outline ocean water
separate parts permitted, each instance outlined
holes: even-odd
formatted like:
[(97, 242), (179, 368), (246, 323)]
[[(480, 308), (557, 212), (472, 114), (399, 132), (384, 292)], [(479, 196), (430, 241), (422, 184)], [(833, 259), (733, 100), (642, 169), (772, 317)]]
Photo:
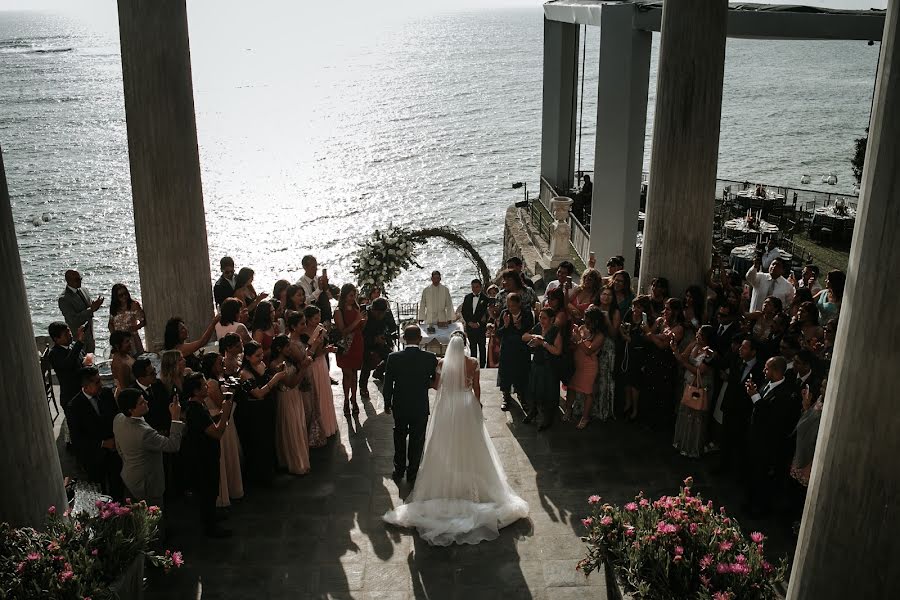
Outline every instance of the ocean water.
[[(449, 223), (462, 231), (494, 269), (502, 256), (502, 220), (506, 206), (522, 197), (509, 184), (525, 180), (536, 193), (539, 174), (542, 73), (542, 10), (538, 8), (404, 16), (371, 11), (350, 23), (334, 20), (330, 7), (285, 7), (265, 2), (237, 8), (200, 0), (189, 3), (192, 61), (202, 175), (213, 275), (223, 254), (256, 271), (256, 288), (269, 291), (278, 278), (297, 279), (302, 255), (312, 252), (338, 283), (350, 279), (349, 265), (357, 243), (377, 227), (391, 223), (414, 227)], [(0, 11), (0, 135), (35, 334), (59, 317), (56, 301), (66, 268), (79, 268), (90, 291), (107, 295), (115, 282), (125, 282), (137, 297), (141, 296), (133, 237), (126, 130), (114, 3), (110, 12), (79, 16)], [(832, 190), (849, 192), (852, 186), (849, 157), (868, 123), (878, 48), (859, 42), (825, 42), (728, 40), (718, 176), (799, 187), (801, 174), (837, 173), (840, 183)], [(475, 274), (464, 258), (436, 243), (424, 247), (419, 260), (425, 270), (405, 273), (389, 290), (394, 300), (416, 299), (432, 268), (441, 269), (457, 303)], [(592, 169), (599, 29), (588, 29), (581, 151), (582, 169)], [(658, 43), (654, 39), (645, 166), (649, 163)], [(97, 326), (104, 331), (107, 309), (100, 309)]]

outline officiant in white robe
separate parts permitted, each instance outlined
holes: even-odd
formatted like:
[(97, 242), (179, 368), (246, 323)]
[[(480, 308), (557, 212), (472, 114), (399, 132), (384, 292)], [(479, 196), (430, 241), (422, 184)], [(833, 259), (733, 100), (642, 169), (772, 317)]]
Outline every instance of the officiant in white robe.
[(454, 308), (448, 288), (441, 283), (441, 273), (435, 270), (431, 276), (432, 284), (423, 290), (418, 309), (418, 320), (430, 326), (438, 324), (444, 326), (454, 320)]

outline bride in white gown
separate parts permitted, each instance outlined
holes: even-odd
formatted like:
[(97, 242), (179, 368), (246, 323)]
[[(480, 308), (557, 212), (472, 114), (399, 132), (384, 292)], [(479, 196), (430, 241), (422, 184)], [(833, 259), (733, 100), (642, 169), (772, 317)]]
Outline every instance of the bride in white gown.
[(440, 377), (437, 399), (428, 426), (422, 463), (412, 492), (404, 504), (385, 514), (383, 518), (386, 522), (403, 527), (415, 527), (422, 538), (431, 545), (447, 546), (453, 543), (473, 544), (498, 538), (500, 529), (528, 515), (529, 505), (511, 490), (484, 423), (480, 401), (478, 361), (468, 357), (463, 334), (453, 334), (445, 356), (439, 367)]

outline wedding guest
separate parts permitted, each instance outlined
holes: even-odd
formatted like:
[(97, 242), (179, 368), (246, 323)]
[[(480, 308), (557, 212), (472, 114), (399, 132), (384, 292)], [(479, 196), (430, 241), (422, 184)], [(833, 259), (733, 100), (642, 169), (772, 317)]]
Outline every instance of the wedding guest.
[(268, 352), (273, 339), (279, 333), (275, 321), (276, 312), (272, 303), (268, 301), (260, 301), (253, 315), (251, 333), (253, 340), (260, 344), (264, 352)]
[(328, 345), (327, 332), (320, 322), (321, 314), (317, 306), (307, 306), (304, 312), (306, 325), (301, 334), (306, 335), (309, 351), (314, 360), (310, 368), (310, 375), (318, 409), (318, 413), (323, 435), (327, 438), (337, 434), (338, 426), (327, 363), (326, 356), (334, 348)]
[(824, 331), (819, 322), (819, 311), (813, 302), (805, 302), (799, 308), (796, 316), (791, 323), (790, 328), (795, 334), (799, 335), (808, 340), (817, 339), (823, 339), (824, 335)]
[(118, 411), (112, 391), (102, 386), (99, 371), (94, 367), (84, 367), (79, 372), (81, 390), (70, 400), (67, 416), (69, 431), (73, 448), (80, 467), (85, 471), (87, 480), (99, 484), (103, 492), (118, 500), (123, 499), (123, 487), (120, 475), (122, 463), (116, 449), (113, 431), (113, 420)]
[(620, 312), (624, 315), (631, 311), (632, 307), (632, 303), (634, 296), (631, 290), (631, 277), (627, 271), (622, 270), (615, 273), (612, 277), (612, 287), (615, 294), (615, 300), (618, 304)]
[(605, 342), (608, 332), (606, 328), (606, 319), (599, 309), (593, 306), (586, 309), (584, 316), (584, 323), (576, 329), (573, 338), (575, 345), (574, 361), (575, 365), (575, 371), (567, 386), (575, 392), (574, 404), (565, 406), (566, 420), (571, 420), (573, 413), (580, 412), (581, 416), (576, 428), (583, 429), (589, 424), (592, 414), (594, 385), (599, 371), (599, 364), (597, 356)]
[(219, 320), (215, 325), (216, 338), (220, 340), (230, 333), (236, 333), (244, 343), (253, 339), (247, 327), (239, 320), (241, 311), (246, 309), (239, 299), (230, 297), (223, 300), (220, 306), (220, 313)]
[(486, 294), (489, 299), (496, 299), (500, 292), (499, 286), (492, 284), (487, 287)]
[(326, 269), (322, 268), (322, 276), (316, 277), (318, 266), (316, 258), (311, 255), (306, 255), (300, 260), (305, 273), (296, 284), (301, 286), (305, 292), (307, 304), (318, 306), (320, 310), (320, 322), (326, 325), (330, 324), (332, 317), (330, 300), (339, 293), (339, 289), (329, 282)]
[(188, 341), (188, 331), (181, 317), (172, 317), (167, 321), (164, 332), (164, 350), (178, 350), (187, 362), (187, 366), (193, 371), (200, 371), (199, 358), (196, 353), (208, 344), (215, 330), (215, 326), (219, 320), (219, 315), (215, 315), (200, 338), (193, 341)]
[(213, 292), (216, 306), (220, 306), (226, 299), (232, 297), (236, 289), (235, 266), (233, 259), (227, 256), (220, 259), (220, 263), (221, 275), (214, 285)]
[(430, 327), (436, 326), (445, 327), (453, 320), (454, 312), (453, 304), (448, 288), (441, 283), (441, 273), (436, 270), (431, 273), (431, 285), (427, 286), (422, 292), (417, 315), (418, 321)]
[(187, 367), (185, 358), (178, 350), (166, 350), (160, 356), (160, 372), (159, 376), (160, 380), (167, 392), (171, 395), (180, 393), (183, 387), (183, 383)]
[[(148, 357), (138, 357), (132, 365), (132, 373), (135, 379), (134, 388), (141, 392), (147, 403), (147, 409), (143, 414), (148, 425), (164, 436), (170, 434), (171, 420), (169, 405), (178, 398), (168, 390), (157, 377), (157, 371)], [(172, 352), (172, 356), (177, 361), (177, 353)]]
[(779, 298), (783, 305), (790, 305), (794, 292), (794, 287), (783, 277), (784, 271), (784, 261), (778, 257), (772, 262), (767, 273), (760, 273), (761, 261), (757, 255), (753, 264), (746, 274), (746, 279), (752, 290), (749, 312), (753, 312), (761, 310), (764, 300), (771, 295)]
[(111, 357), (111, 369), (115, 385), (115, 395), (126, 388), (131, 387), (134, 381), (132, 373), (132, 367), (135, 361), (132, 351), (132, 334), (126, 331), (114, 331), (110, 337)]
[(837, 270), (831, 270), (826, 276), (825, 284), (827, 288), (820, 291), (814, 297), (817, 303), (821, 321), (826, 322), (839, 316), (846, 282), (846, 275), (843, 271)]
[(645, 369), (645, 391), (648, 397), (655, 400), (659, 417), (665, 420), (670, 415), (674, 415), (673, 404), (678, 387), (677, 363), (673, 347), (680, 349), (685, 335), (683, 308), (681, 301), (676, 298), (671, 298), (666, 301), (662, 315), (658, 317), (653, 327), (644, 327), (644, 332), (651, 344), (651, 349)]
[(95, 347), (93, 329), (93, 315), (103, 305), (104, 299), (101, 295), (91, 301), (89, 292), (82, 287), (82, 278), (79, 272), (74, 270), (67, 270), (65, 274), (66, 288), (58, 299), (58, 305), (66, 323), (72, 331), (76, 331), (83, 326), (84, 330), (83, 344), (85, 352), (93, 354)]
[(549, 282), (545, 292), (545, 297), (555, 289), (560, 288), (564, 290), (567, 297), (571, 297), (576, 289), (572, 282), (572, 277), (577, 273), (574, 266), (569, 260), (562, 260), (558, 266), (556, 271), (557, 279)]
[(223, 370), (226, 377), (238, 376), (243, 360), (243, 343), (240, 336), (236, 333), (229, 333), (219, 339), (219, 353), (223, 358)]
[(808, 302), (813, 302), (813, 296), (808, 288), (798, 288), (788, 308), (788, 315), (793, 319), (797, 316), (803, 303)]
[(276, 441), (276, 454), (279, 466), (286, 468), (290, 474), (303, 475), (309, 472), (310, 467), (307, 419), (303, 398), (299, 389), (303, 373), (289, 358), (291, 347), (290, 339), (285, 335), (278, 335), (272, 343), (269, 361), (270, 372), (284, 372), (284, 376), (277, 388), (277, 409), (275, 435)]
[(523, 285), (533, 291), (535, 286), (533, 281), (527, 277), (524, 271), (524, 264), (521, 258), (517, 256), (512, 256), (506, 260), (506, 269), (515, 271), (520, 275)]
[[(232, 499), (241, 499), (244, 495), (243, 484), (240, 461), (241, 448), (236, 428), (229, 424), (220, 439), (219, 482), (219, 487), (216, 502), (217, 507), (230, 507)], [(223, 382), (225, 376), (223, 356), (215, 352), (205, 353), (201, 361), (202, 373), (206, 379), (207, 393), (205, 404), (211, 417), (215, 421), (222, 418), (225, 398), (232, 396), (234, 390), (226, 386)], [(234, 417), (235, 411), (233, 407), (231, 416)]]
[[(514, 389), (522, 406), (529, 406), (527, 400), (530, 365), (531, 361), (530, 350), (521, 337), (533, 328), (534, 324), (533, 312), (524, 305), (517, 293), (509, 293), (506, 297), (506, 307), (501, 313), (496, 331), (501, 343), (497, 380), (503, 396), (501, 411), (508, 411), (512, 402), (511, 394)], [(511, 273), (510, 277), (514, 277), (519, 280), (518, 274), (513, 271), (506, 271), (504, 274)]]
[(501, 314), (507, 307), (507, 300), (510, 294), (517, 294), (521, 307), (532, 314), (532, 325), (534, 321), (534, 309), (538, 304), (538, 300), (537, 296), (532, 288), (527, 286), (519, 272), (511, 269), (508, 269), (501, 274), (501, 283), (503, 288), (497, 297), (497, 306)]
[(278, 328), (278, 332), (284, 332), (284, 314), (287, 302), (287, 291), (291, 284), (287, 280), (281, 279), (274, 284), (271, 303), (275, 310), (274, 320)]
[(808, 264), (804, 266), (799, 280), (795, 279), (792, 271), (788, 280), (798, 290), (805, 289), (809, 291), (813, 296), (823, 289), (818, 280), (820, 271), (816, 265)]
[(200, 373), (193, 373), (186, 378), (184, 389), (185, 396), (188, 400), (185, 415), (186, 430), (182, 446), (182, 451), (190, 477), (193, 497), (204, 534), (209, 537), (220, 538), (229, 537), (232, 531), (219, 527), (216, 522), (216, 499), (219, 493), (220, 455), (220, 441), (228, 428), (233, 405), (230, 399), (223, 400), (222, 411), (217, 421), (211, 416), (206, 404), (208, 390), (204, 376)]
[(486, 368), (486, 329), (488, 318), (488, 297), (482, 293), (482, 282), (478, 279), (472, 279), (471, 284), (471, 292), (464, 297), (461, 311), (462, 319), (465, 324), (465, 332), (469, 342), (469, 346), (472, 357), (478, 359), (480, 368)]
[(597, 297), (594, 301), (594, 305), (598, 307), (604, 315), (607, 321), (607, 327), (610, 333), (610, 336), (615, 337), (618, 333), (620, 329), (622, 319), (618, 304), (615, 301), (615, 294), (612, 288), (604, 286), (600, 291)]
[(531, 350), (532, 358), (529, 375), (528, 405), (523, 423), (531, 423), (540, 415), (539, 432), (548, 429), (553, 423), (555, 416), (559, 409), (560, 383), (552, 364), (555, 357), (561, 356), (564, 350), (562, 337), (554, 324), (556, 312), (553, 308), (543, 308), (539, 314), (539, 322), (529, 331), (523, 334), (522, 339)]
[(581, 283), (575, 289), (569, 300), (571, 313), (574, 318), (579, 321), (584, 318), (585, 311), (591, 306), (598, 295), (603, 285), (600, 273), (594, 269), (588, 269), (583, 272), (581, 279)]
[(655, 314), (660, 315), (664, 312), (666, 302), (670, 296), (670, 289), (668, 279), (664, 277), (657, 277), (652, 279), (649, 290), (651, 301), (651, 305)]
[(371, 302), (368, 312), (368, 318), (362, 332), (364, 344), (364, 358), (362, 367), (360, 371), (359, 383), (360, 395), (363, 400), (369, 400), (368, 383), (370, 374), (374, 371), (374, 379), (383, 380), (384, 363), (391, 352), (397, 337), (397, 326), (391, 313), (386, 298), (376, 298)]
[(139, 302), (132, 299), (129, 291), (124, 284), (116, 283), (111, 290), (110, 315), (108, 326), (110, 333), (117, 331), (127, 332), (132, 337), (132, 355), (136, 356), (144, 352), (142, 341), (138, 331), (145, 327), (145, 314)]
[(313, 384), (312, 367), (314, 361), (308, 343), (309, 339), (303, 332), (306, 326), (306, 319), (303, 313), (297, 311), (289, 316), (287, 324), (291, 346), (290, 356), (302, 375), (301, 381), (298, 387), (303, 401), (307, 424), (307, 436), (309, 448), (320, 448), (327, 444), (327, 438), (324, 434), (321, 424), (320, 411)]
[(610, 257), (606, 263), (607, 273), (606, 281), (610, 281), (615, 274), (619, 272), (624, 270), (624, 257), (620, 255), (615, 255), (617, 256)]
[(710, 363), (715, 355), (712, 347), (714, 328), (709, 325), (703, 325), (697, 330), (693, 341), (680, 353), (673, 339), (673, 352), (678, 362), (684, 369), (684, 388), (691, 386), (702, 388), (707, 393), (707, 404), (699, 408), (689, 406), (682, 402), (678, 407), (673, 446), (683, 456), (699, 459), (707, 444), (707, 426), (710, 409), (709, 401), (712, 396), (713, 369)]
[(691, 285), (685, 291), (683, 301), (685, 321), (686, 325), (695, 332), (699, 329), (701, 325), (705, 324), (704, 315), (706, 300), (703, 289), (696, 285)]
[[(615, 368), (617, 352), (616, 336), (610, 326), (609, 320), (604, 312), (603, 318), (598, 330), (604, 338), (597, 356), (598, 368), (598, 375), (595, 380), (592, 394), (593, 404), (591, 408), (591, 419), (596, 418), (603, 422), (615, 418)], [(593, 309), (588, 309), (593, 315)]]
[(629, 421), (633, 421), (638, 417), (640, 393), (643, 386), (644, 370), (651, 348), (651, 344), (644, 332), (650, 321), (652, 309), (649, 296), (641, 295), (634, 298), (620, 328), (625, 344), (621, 369), (623, 373), (625, 400), (624, 413)]
[(245, 457), (245, 468), (244, 479), (263, 485), (269, 485), (273, 478), (276, 461), (275, 442), (276, 412), (275, 392), (285, 375), (284, 371), (272, 373), (267, 368), (264, 351), (258, 342), (248, 342), (244, 347), (244, 359), (240, 376), (242, 384), (236, 395), (240, 409), (237, 415), (236, 425)]
[(82, 368), (85, 357), (84, 350), (84, 341), (85, 332), (84, 327), (79, 327), (73, 339), (72, 331), (66, 323), (57, 321), (51, 323), (48, 328), (48, 333), (53, 343), (49, 353), (49, 359), (51, 367), (56, 374), (60, 389), (59, 400), (65, 413), (70, 401), (79, 392), (81, 385), (79, 370)]
[(342, 337), (343, 349), (339, 348), (337, 359), (338, 366), (342, 371), (342, 384), (344, 395), (344, 414), (350, 417), (352, 404), (352, 414), (359, 414), (359, 409), (357, 401), (358, 381), (358, 372), (363, 367), (364, 353), (363, 330), (367, 323), (367, 314), (361, 311), (357, 301), (357, 289), (353, 284), (347, 283), (341, 287), (337, 310), (334, 314), (335, 325)]
[(243, 267), (238, 273), (235, 279), (235, 291), (233, 296), (242, 301), (252, 317), (258, 304), (267, 298), (268, 294), (264, 292), (257, 294), (253, 286), (253, 281), (255, 273), (251, 268)]
[(795, 430), (796, 438), (794, 455), (791, 462), (790, 475), (796, 483), (793, 494), (794, 500), (794, 515), (798, 518), (802, 513), (811, 473), (813, 459), (816, 447), (825, 396), (827, 389), (827, 380), (823, 380), (819, 388), (805, 387), (802, 391), (802, 411)]
[(113, 432), (116, 448), (123, 462), (120, 476), (125, 488), (126, 495), (135, 501), (142, 500), (150, 506), (157, 506), (162, 510), (160, 522), (157, 526), (161, 537), (165, 538), (165, 524), (167, 517), (164, 500), (166, 482), (163, 453), (173, 454), (179, 452), (181, 444), (184, 425), (181, 419), (181, 405), (174, 401), (168, 405), (171, 427), (169, 436), (161, 435), (143, 419), (149, 410), (146, 396), (139, 389), (131, 388), (122, 391), (116, 399), (120, 413), (113, 418)]
[(748, 433), (753, 410), (752, 403), (745, 390), (747, 382), (751, 381), (758, 385), (763, 381), (762, 363), (757, 360), (758, 344), (751, 336), (739, 340), (738, 352), (728, 370), (728, 378), (721, 406), (723, 414), (723, 431), (721, 448), (722, 452), (721, 456), (722, 462), (720, 470), (728, 470), (742, 474), (745, 469), (745, 454), (748, 443)]
[(758, 342), (765, 342), (769, 336), (776, 316), (781, 313), (782, 305), (780, 299), (774, 296), (770, 296), (763, 302), (761, 311), (748, 313), (745, 317), (753, 322), (751, 333)]
[(285, 310), (288, 311), (302, 312), (306, 306), (306, 294), (301, 286), (296, 284), (288, 287), (285, 295), (286, 297)]
[(777, 241), (774, 237), (770, 237), (766, 244), (766, 249), (761, 258), (761, 265), (764, 271), (768, 271), (773, 260), (780, 257), (780, 250), (777, 246)]

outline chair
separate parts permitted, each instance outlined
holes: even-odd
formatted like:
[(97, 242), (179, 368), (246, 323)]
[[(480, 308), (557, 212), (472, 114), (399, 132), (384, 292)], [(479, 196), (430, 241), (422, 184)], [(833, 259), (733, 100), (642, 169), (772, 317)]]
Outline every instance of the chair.
[(48, 410), (52, 407), (55, 411), (55, 416), (51, 413), (53, 422), (60, 416), (60, 410), (55, 397), (55, 393), (53, 387), (52, 373), (49, 356), (51, 345), (48, 343), (43, 351), (40, 355), (40, 362), (41, 372), (48, 404)]
[(395, 320), (397, 324), (397, 340), (398, 348), (402, 348), (402, 332), (406, 325), (418, 323), (418, 317), (419, 303), (395, 303), (395, 304)]

